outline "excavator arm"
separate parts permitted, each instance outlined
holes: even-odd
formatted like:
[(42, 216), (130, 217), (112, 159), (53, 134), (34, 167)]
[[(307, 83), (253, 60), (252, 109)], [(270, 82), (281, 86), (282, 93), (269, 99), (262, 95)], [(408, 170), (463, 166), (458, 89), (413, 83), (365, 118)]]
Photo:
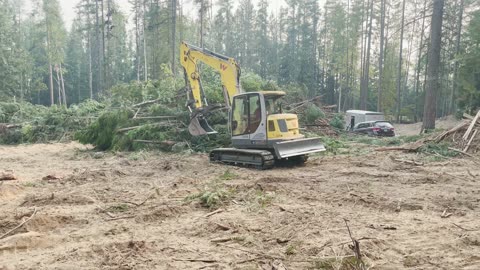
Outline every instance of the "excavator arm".
[(190, 133), (195, 136), (216, 133), (208, 124), (205, 116), (213, 107), (209, 106), (207, 98), (203, 90), (200, 77), (199, 66), (199, 62), (202, 62), (215, 70), (220, 74), (222, 85), (222, 89), (225, 101), (225, 107), (230, 108), (234, 95), (242, 93), (240, 82), (240, 75), (241, 71), (239, 65), (234, 59), (182, 42), (180, 48), (180, 62), (184, 70), (188, 97), (187, 106), (191, 113), (191, 119), (189, 127)]

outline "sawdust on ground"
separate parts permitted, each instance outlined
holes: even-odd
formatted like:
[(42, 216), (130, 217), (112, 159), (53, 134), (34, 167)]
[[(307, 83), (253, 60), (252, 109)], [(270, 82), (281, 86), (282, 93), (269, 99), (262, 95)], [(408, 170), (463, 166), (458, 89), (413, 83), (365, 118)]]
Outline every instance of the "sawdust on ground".
[[(146, 153), (96, 155), (87, 147), (74, 143), (0, 147), (0, 171), (13, 171), (20, 180), (0, 182), (0, 236), (30, 217), (35, 208), (38, 212), (25, 226), (0, 240), (0, 269), (336, 269), (352, 261), (351, 240), (345, 223), (347, 219), (353, 237), (359, 239), (363, 260), (371, 269), (480, 269), (480, 167), (472, 161), (457, 159), (417, 166), (398, 162), (391, 158), (414, 159), (418, 156), (396, 153), (369, 153), (357, 156), (312, 157), (304, 167), (284, 168), (262, 171), (208, 163), (207, 155), (182, 155)], [(206, 217), (215, 210), (203, 207), (194, 199), (187, 198), (215, 185), (228, 191), (228, 200), (219, 208), (225, 210)]]

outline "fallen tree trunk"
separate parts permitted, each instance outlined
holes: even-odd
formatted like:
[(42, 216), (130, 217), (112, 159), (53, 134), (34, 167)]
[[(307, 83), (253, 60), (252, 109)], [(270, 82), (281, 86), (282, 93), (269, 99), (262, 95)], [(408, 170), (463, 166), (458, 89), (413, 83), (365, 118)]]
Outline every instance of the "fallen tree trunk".
[(155, 100), (151, 100), (145, 101), (141, 103), (135, 104), (131, 107), (133, 108), (136, 108), (141, 107), (147, 105), (153, 104), (161, 101), (161, 99), (157, 99)]
[(471, 122), (468, 128), (463, 137), (463, 140), (466, 141), (469, 139), (471, 133), (475, 126), (477, 122), (480, 118), (480, 110), (479, 110), (476, 115), (474, 119)]
[(435, 138), (435, 142), (437, 143), (441, 141), (450, 135), (455, 133), (460, 130), (468, 126), (468, 122), (465, 121), (455, 127), (449, 130), (444, 132)]
[(160, 141), (144, 140), (133, 140), (133, 142), (140, 143), (154, 144), (158, 144), (168, 146), (172, 146), (176, 144), (178, 142), (168, 140), (164, 141)]

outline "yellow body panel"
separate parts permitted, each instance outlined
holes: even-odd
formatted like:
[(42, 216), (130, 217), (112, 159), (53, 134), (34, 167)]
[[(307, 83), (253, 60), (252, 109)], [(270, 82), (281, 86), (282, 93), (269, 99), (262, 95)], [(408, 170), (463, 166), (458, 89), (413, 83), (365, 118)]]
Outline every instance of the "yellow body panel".
[[(270, 140), (289, 140), (293, 139), (304, 138), (304, 135), (300, 134), (299, 128), (298, 119), (297, 115), (293, 114), (276, 114), (267, 116), (267, 138)], [(286, 125), (286, 131), (281, 129), (280, 121), (284, 120)]]

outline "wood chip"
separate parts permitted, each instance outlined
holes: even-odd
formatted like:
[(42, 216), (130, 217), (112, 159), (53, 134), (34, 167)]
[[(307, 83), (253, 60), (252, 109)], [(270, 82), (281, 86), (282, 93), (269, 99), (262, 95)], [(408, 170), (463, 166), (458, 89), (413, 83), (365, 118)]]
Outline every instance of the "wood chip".
[(205, 215), (205, 217), (209, 217), (222, 212), (225, 210), (223, 209), (218, 209), (218, 210), (211, 212)]

